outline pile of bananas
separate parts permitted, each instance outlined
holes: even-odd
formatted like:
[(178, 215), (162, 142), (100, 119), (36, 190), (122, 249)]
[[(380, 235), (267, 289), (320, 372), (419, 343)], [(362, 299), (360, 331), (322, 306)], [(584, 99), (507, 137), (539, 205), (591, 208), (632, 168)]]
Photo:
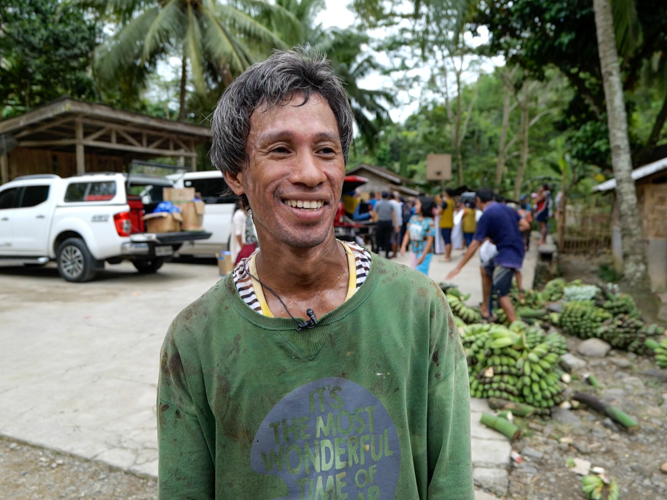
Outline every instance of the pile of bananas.
[(593, 300), (600, 291), (599, 287), (592, 285), (569, 285), (564, 288), (563, 293), (563, 298), (565, 302), (584, 301)]
[(613, 320), (605, 322), (597, 331), (597, 336), (616, 348), (638, 353), (639, 354), (650, 352), (644, 344), (647, 337), (659, 334), (659, 329), (656, 324), (650, 327), (646, 327), (643, 322), (626, 314), (615, 316)]
[(609, 500), (618, 500), (620, 494), (618, 485), (616, 479), (612, 477), (611, 479), (607, 478), (606, 475), (600, 476), (593, 474), (589, 474), (581, 478), (582, 488), (588, 499), (593, 500), (600, 500), (604, 499)]
[(614, 316), (623, 315), (623, 314), (628, 315), (634, 318), (640, 318), (640, 313), (632, 297), (626, 294), (618, 294), (602, 304), (602, 308), (609, 312)]
[(539, 328), (517, 321), (508, 328), (501, 325), (469, 325), (463, 329), (462, 340), (468, 361), (471, 395), (482, 398), (495, 397), (528, 404), (545, 410), (563, 401), (562, 393), (563, 389), (559, 382), (562, 372), (557, 368), (561, 356), (565, 351), (565, 339), (557, 333), (547, 334)]
[(561, 278), (557, 278), (549, 281), (545, 286), (545, 287), (541, 293), (543, 299), (548, 302), (555, 301), (562, 299), (564, 294), (564, 289), (566, 285), (566, 281)]
[(663, 338), (661, 342), (658, 343), (655, 339), (647, 339), (645, 343), (647, 347), (654, 351), (655, 355), (655, 361), (657, 365), (662, 368), (667, 368), (667, 338)]
[(566, 302), (563, 306), (563, 310), (559, 319), (559, 324), (564, 333), (586, 339), (598, 336), (598, 331), (601, 325), (606, 321), (612, 319), (612, 315), (605, 310), (595, 307), (591, 301), (575, 301), (573, 302)]
[(458, 295), (450, 294), (448, 290), (446, 297), (454, 315), (458, 317), (468, 324), (479, 323), (482, 321), (482, 316), (479, 310), (477, 309), (466, 306), (463, 300)]

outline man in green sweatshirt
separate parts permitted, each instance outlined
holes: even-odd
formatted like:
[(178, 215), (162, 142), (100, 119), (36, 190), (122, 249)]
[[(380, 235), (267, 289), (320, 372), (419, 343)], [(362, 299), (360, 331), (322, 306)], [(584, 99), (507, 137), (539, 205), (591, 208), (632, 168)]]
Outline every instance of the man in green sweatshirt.
[(159, 495), (161, 499), (400, 499), (473, 500), (468, 377), (466, 362), (452, 314), (440, 289), (427, 276), (373, 255), (360, 246), (335, 240), (333, 221), (340, 198), (354, 121), (345, 91), (325, 59), (304, 52), (280, 52), (246, 70), (224, 93), (213, 116), (211, 157), (229, 186), (252, 212), (260, 249), (175, 318), (162, 347), (157, 409), (159, 446)]

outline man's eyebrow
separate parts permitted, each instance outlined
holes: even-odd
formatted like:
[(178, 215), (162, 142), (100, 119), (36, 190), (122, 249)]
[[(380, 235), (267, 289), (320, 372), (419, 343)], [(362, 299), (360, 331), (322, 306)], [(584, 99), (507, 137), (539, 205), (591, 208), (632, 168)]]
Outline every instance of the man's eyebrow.
[[(258, 143), (265, 144), (280, 140), (288, 140), (294, 138), (294, 132), (287, 130), (278, 130), (276, 131), (269, 131), (261, 134), (258, 138)], [(314, 138), (319, 141), (324, 140), (335, 142), (340, 142), (340, 137), (338, 134), (331, 132), (321, 132), (316, 134)]]

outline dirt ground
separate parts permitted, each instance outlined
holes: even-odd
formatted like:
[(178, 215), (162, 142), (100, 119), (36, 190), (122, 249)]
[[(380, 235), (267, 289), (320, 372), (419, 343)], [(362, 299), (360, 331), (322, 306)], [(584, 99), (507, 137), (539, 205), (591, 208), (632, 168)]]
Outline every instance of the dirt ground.
[[(667, 460), (667, 370), (659, 370), (649, 358), (640, 357), (630, 353), (612, 350), (605, 358), (585, 358), (576, 354), (580, 339), (569, 337), (567, 350), (584, 361), (586, 365), (572, 370), (574, 380), (567, 389), (570, 395), (577, 391), (594, 394), (607, 403), (615, 405), (636, 419), (641, 427), (638, 432), (630, 433), (604, 415), (583, 406), (568, 411), (558, 409), (552, 418), (518, 419), (526, 435), (513, 445), (513, 450), (522, 455), (520, 464), (513, 461), (508, 498), (519, 500), (584, 499), (579, 477), (566, 464), (569, 459), (577, 458), (590, 461), (593, 467), (603, 467), (609, 475), (617, 479), (620, 489), (620, 498), (654, 500), (667, 498), (667, 474), (661, 473), (660, 467)], [(598, 273), (599, 267), (610, 262), (610, 257), (564, 256), (559, 262), (563, 277), (568, 280), (580, 279), (587, 284), (596, 284), (602, 281)], [(586, 383), (583, 376), (590, 372), (600, 381), (602, 388), (597, 390)]]
[(72, 456), (38, 448), (0, 437), (0, 498), (8, 500), (67, 499), (94, 498), (101, 500), (151, 500), (157, 498), (157, 485), (155, 480), (142, 478), (116, 470), (102, 463), (80, 459)]

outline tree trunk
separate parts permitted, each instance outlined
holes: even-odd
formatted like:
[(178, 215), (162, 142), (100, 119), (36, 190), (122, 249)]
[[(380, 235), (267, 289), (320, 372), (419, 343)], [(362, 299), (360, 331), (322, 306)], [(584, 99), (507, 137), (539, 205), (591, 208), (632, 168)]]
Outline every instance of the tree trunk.
[(632, 167), (627, 127), (627, 119), (616, 44), (610, 0), (593, 0), (598, 44), (604, 87), (610, 139), (612, 166), (617, 185), (616, 190), (621, 227), (624, 279), (634, 286), (648, 286), (648, 281), (645, 246), (642, 233), (642, 227), (637, 207), (637, 199), (634, 181), (631, 177)]
[[(511, 90), (505, 81), (504, 91), (502, 126), (499, 140), (498, 155), (495, 178), (495, 187), (497, 191), (500, 187), (507, 153), (505, 146), (509, 127)], [(505, 70), (506, 75), (509, 75), (509, 71), (506, 65)]]
[(186, 94), (187, 72), (187, 59), (186, 54), (184, 48), (182, 56), (182, 66), (180, 86), (180, 97), (179, 110), (178, 121), (184, 121), (186, 116)]
[(456, 120), (454, 136), (455, 157), (457, 169), (457, 177), (459, 186), (463, 185), (463, 170), (461, 148), (461, 126), (462, 116), (461, 87), (461, 71), (457, 69), (456, 74), (457, 95), (456, 110)]
[(523, 86), (523, 98), (520, 104), (521, 116), (520, 127), (521, 125), (520, 134), (521, 139), (520, 148), (520, 160), (514, 184), (514, 199), (518, 199), (520, 195), (521, 187), (528, 159), (529, 149), (529, 123), (530, 119), (529, 115), (530, 107), (530, 88), (529, 81), (525, 79)]

